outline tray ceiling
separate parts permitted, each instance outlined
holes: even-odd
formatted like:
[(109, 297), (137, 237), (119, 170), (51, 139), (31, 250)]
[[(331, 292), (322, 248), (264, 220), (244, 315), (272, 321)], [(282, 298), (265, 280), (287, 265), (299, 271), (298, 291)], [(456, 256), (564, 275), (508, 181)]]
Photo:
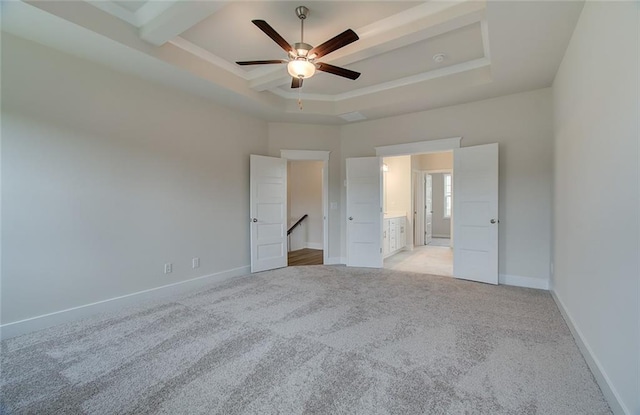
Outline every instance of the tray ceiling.
[[(538, 88), (550, 86), (582, 7), (581, 2), (496, 2), (451, 0), (447, 1), (317, 1), (298, 2), (282, 1), (138, 1), (16, 1), (3, 3), (3, 30), (126, 71), (206, 95), (216, 101), (270, 120), (327, 123), (345, 123), (339, 115), (356, 111), (369, 119), (422, 110)], [(286, 53), (251, 23), (252, 19), (264, 19), (290, 43), (300, 42), (300, 24), (293, 10), (302, 3), (311, 10), (305, 22), (305, 42), (317, 45), (349, 28), (359, 34), (359, 40), (322, 58), (324, 62), (361, 72), (361, 78), (353, 81), (320, 72), (305, 81), (301, 90), (292, 90), (285, 65), (273, 65), (242, 67), (234, 63), (239, 60), (286, 59)], [(299, 97), (305, 102), (304, 110), (300, 112), (297, 103)], [(438, 53), (445, 57), (441, 62), (433, 59)]]

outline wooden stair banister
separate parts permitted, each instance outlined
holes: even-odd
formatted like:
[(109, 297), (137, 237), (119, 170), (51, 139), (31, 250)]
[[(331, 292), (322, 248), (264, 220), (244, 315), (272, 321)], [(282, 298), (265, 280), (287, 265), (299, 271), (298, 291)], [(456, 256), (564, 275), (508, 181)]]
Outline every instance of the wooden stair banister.
[(287, 236), (289, 236), (296, 227), (302, 223), (302, 221), (308, 217), (308, 214), (305, 214), (293, 225), (289, 228), (287, 232)]

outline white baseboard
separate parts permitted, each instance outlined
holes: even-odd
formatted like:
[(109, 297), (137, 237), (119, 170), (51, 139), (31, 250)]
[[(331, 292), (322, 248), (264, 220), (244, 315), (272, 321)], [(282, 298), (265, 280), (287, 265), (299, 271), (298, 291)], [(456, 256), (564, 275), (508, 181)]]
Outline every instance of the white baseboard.
[(324, 260), (324, 265), (333, 265), (342, 264), (341, 259), (340, 257), (329, 257), (325, 262)]
[(346, 263), (346, 258), (344, 257), (329, 257), (324, 261), (324, 265), (345, 265)]
[(61, 324), (73, 321), (103, 312), (117, 311), (123, 307), (139, 304), (144, 300), (156, 299), (175, 294), (180, 294), (188, 292), (214, 282), (222, 281), (233, 277), (245, 275), (250, 272), (250, 265), (224, 271), (166, 285), (132, 293), (88, 304), (46, 314), (22, 320), (0, 325), (0, 339), (6, 339)]
[(499, 274), (499, 284), (514, 286), (547, 290), (549, 289), (549, 281), (545, 279), (530, 277), (511, 275), (505, 274)]
[(599, 361), (593, 353), (589, 345), (585, 340), (582, 334), (567, 311), (563, 303), (554, 290), (549, 291), (572, 334), (575, 341), (605, 397), (611, 409), (614, 414), (622, 414), (631, 415), (630, 411), (625, 405), (603, 369)]
[(306, 248), (308, 249), (312, 249), (323, 250), (324, 247), (322, 242), (319, 243), (315, 242), (307, 242), (306, 244)]

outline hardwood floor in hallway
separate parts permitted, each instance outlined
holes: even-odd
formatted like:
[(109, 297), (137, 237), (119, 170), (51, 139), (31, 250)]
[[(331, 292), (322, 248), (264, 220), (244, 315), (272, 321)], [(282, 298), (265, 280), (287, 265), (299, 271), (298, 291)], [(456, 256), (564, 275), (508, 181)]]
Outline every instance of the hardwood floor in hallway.
[(299, 249), (301, 250), (291, 251), (288, 254), (288, 266), (313, 265), (323, 265), (323, 250), (311, 249)]

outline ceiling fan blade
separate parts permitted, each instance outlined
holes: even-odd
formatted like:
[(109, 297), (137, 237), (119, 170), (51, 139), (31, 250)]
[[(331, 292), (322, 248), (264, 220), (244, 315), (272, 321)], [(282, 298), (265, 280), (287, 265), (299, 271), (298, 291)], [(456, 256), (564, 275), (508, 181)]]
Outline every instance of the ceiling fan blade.
[(292, 77), (291, 89), (292, 88), (301, 88), (303, 83), (303, 79), (302, 78), (298, 78)]
[(339, 67), (325, 63), (320, 62), (316, 64), (317, 69), (321, 71), (336, 75), (354, 80), (358, 78), (361, 74), (358, 72)]
[(308, 54), (308, 56), (316, 55), (315, 58), (319, 58), (328, 54), (349, 44), (354, 42), (360, 38), (358, 36), (353, 30), (349, 29), (340, 34), (318, 46), (312, 49)]
[(239, 65), (243, 65), (244, 66), (249, 65), (253, 65), (274, 64), (278, 64), (287, 63), (287, 61), (285, 60), (256, 60), (254, 61), (241, 61), (235, 62)]
[(280, 35), (264, 20), (252, 20), (253, 23), (259, 28), (268, 36), (273, 40), (283, 49), (287, 52), (294, 52), (293, 47)]

